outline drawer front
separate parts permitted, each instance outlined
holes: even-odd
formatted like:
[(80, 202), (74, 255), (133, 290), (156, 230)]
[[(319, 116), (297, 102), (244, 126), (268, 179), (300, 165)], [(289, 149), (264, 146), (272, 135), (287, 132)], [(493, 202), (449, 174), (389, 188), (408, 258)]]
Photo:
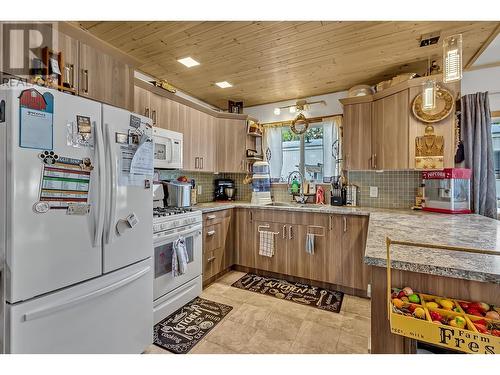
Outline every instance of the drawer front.
[(213, 250), (222, 246), (222, 240), (223, 236), (222, 229), (222, 223), (218, 223), (213, 225), (205, 226), (203, 230), (203, 248), (204, 252), (208, 252)]
[(203, 225), (206, 226), (214, 224), (219, 223), (226, 217), (230, 217), (231, 215), (231, 210), (222, 210), (220, 211), (216, 211), (203, 214)]

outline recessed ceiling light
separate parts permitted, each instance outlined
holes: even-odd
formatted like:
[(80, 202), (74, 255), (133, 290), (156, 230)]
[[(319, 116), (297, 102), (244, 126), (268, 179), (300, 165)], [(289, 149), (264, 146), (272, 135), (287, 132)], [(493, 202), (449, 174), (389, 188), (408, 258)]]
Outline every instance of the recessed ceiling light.
[(200, 63), (192, 58), (190, 57), (184, 57), (186, 58), (178, 59), (177, 61), (189, 68), (195, 66), (200, 65)]
[(216, 82), (216, 85), (220, 87), (221, 88), (228, 88), (233, 86), (233, 85), (226, 81), (221, 81), (223, 82)]

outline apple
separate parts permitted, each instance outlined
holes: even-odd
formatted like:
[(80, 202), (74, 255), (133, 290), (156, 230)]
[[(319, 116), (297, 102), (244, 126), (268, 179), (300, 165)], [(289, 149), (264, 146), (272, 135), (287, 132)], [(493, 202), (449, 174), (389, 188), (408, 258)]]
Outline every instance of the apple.
[(432, 320), (435, 321), (441, 321), (443, 319), (440, 313), (439, 313), (435, 311), (430, 311), (430, 315)]
[(402, 297), (406, 296), (406, 295), (402, 289), (401, 291), (399, 291), (397, 298), (401, 299)]
[(410, 287), (406, 287), (402, 289), (404, 290), (403, 291), (406, 296), (410, 296), (410, 295), (414, 294), (412, 289)]
[(500, 320), (500, 314), (496, 311), (493, 310), (486, 312), (485, 317), (491, 319), (496, 320)]
[(468, 309), (469, 307), (469, 303), (465, 302), (459, 302), (459, 304), (462, 308), (464, 311)]
[[(479, 311), (483, 311), (484, 312), (488, 310), (484, 310), (483, 305), (479, 302), (474, 302), (469, 304), (469, 309), (471, 309)], [(488, 309), (489, 311), (489, 307), (488, 305)]]
[(481, 324), (474, 323), (475, 326), (480, 333), (488, 333), (486, 326), (485, 326)]
[(483, 302), (480, 303), (480, 304), (484, 312), (486, 312), (490, 310), (490, 306), (487, 304)]

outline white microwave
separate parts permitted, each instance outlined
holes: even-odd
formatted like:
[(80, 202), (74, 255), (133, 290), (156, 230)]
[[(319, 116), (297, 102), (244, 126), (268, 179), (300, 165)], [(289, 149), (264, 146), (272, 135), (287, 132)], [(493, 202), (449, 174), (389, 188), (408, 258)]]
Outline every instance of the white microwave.
[(182, 169), (183, 165), (183, 134), (181, 133), (168, 130), (156, 127), (153, 127), (154, 149), (154, 168)]

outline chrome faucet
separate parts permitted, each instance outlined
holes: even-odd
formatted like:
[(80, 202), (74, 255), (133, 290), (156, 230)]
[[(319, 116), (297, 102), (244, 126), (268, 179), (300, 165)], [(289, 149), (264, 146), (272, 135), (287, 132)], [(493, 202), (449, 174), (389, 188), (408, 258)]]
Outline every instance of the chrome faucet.
[[(293, 171), (288, 175), (287, 182), (287, 190), (291, 192), (291, 186), (290, 180), (294, 174), (298, 174), (299, 175), (301, 180), (300, 193), (300, 199), (297, 203), (305, 204), (307, 199), (304, 194), (304, 185), (305, 179), (302, 173), (298, 170), (294, 171)], [(293, 198), (293, 193), (291, 193), (291, 194)]]

